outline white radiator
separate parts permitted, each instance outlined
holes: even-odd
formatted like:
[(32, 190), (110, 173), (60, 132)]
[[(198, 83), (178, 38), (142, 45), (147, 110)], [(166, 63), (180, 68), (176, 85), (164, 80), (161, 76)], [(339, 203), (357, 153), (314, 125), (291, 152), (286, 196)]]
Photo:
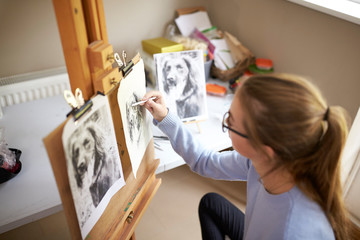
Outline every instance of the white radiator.
[(69, 79), (67, 73), (63, 73), (61, 74), (55, 75), (32, 80), (19, 82), (17, 83), (0, 86), (0, 103), (1, 107), (5, 107), (38, 99), (45, 98), (61, 94), (63, 93), (65, 89), (70, 89)]
[[(67, 73), (58, 73), (58, 74), (45, 77), (41, 77), (30, 80), (26, 80), (26, 76), (22, 75), (18, 77), (14, 76), (7, 78), (1, 78), (0, 85), (0, 118), (3, 116), (2, 108), (16, 104), (32, 101), (38, 99), (45, 98), (57, 95), (63, 94), (64, 90), (70, 89), (69, 78)], [(31, 77), (35, 77), (32, 74)]]

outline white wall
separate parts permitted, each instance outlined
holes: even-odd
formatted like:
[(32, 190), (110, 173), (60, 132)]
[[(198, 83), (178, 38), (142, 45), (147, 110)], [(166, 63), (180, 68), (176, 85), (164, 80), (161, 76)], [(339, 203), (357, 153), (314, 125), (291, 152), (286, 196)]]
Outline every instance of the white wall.
[(0, 0), (0, 77), (10, 76), (11, 75), (36, 71), (52, 68), (60, 67), (65, 65), (61, 44), (54, 12), (51, 0), (33, 0), (29, 1), (17, 0)]
[[(39, 71), (51, 68), (56, 68), (65, 66), (61, 43), (52, 2), (51, 0), (33, 0), (29, 1), (19, 0), (0, 0), (0, 78), (2, 77), (30, 72)], [(162, 35), (166, 23), (174, 18), (176, 9), (181, 8), (195, 6), (207, 6), (208, 2), (204, 0), (133, 0), (129, 1), (119, 0), (103, 0), (109, 41), (113, 46), (115, 51), (127, 50), (128, 56), (132, 56), (141, 45), (141, 40), (147, 38), (158, 37)]]

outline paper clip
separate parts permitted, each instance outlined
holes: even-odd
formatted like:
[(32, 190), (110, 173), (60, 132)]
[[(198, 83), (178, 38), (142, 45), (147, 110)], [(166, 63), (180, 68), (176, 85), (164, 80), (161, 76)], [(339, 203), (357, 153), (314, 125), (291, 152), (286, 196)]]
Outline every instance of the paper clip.
[(74, 121), (76, 121), (82, 117), (88, 110), (90, 110), (93, 105), (92, 101), (91, 100), (85, 101), (83, 97), (82, 92), (78, 87), (75, 91), (75, 97), (73, 94), (70, 90), (64, 90), (64, 97), (68, 104), (72, 107), (72, 111), (71, 112), (67, 114), (67, 118), (69, 115), (73, 115), (74, 119)]

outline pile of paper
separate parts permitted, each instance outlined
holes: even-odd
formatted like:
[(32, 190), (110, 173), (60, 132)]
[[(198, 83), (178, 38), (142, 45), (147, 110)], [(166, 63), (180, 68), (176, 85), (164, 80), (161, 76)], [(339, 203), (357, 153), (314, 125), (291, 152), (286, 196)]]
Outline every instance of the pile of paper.
[(214, 63), (216, 67), (222, 70), (227, 70), (234, 67), (235, 63), (232, 56), (231, 52), (225, 39), (220, 36), (216, 34), (217, 30), (211, 23), (208, 15), (206, 11), (198, 11), (194, 13), (180, 15), (175, 21), (180, 32), (183, 36), (188, 37), (193, 37), (201, 39), (208, 43), (208, 51), (209, 59), (214, 59)]

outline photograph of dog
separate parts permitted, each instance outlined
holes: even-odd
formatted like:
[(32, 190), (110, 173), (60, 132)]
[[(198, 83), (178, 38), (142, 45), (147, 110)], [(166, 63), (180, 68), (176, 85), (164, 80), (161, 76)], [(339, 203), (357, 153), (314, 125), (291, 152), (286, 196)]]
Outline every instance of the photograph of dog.
[(169, 109), (177, 113), (180, 119), (189, 119), (187, 118), (197, 119), (195, 118), (206, 114), (206, 105), (205, 98), (206, 94), (205, 85), (204, 63), (203, 58), (202, 51), (198, 50), (193, 51), (188, 51), (167, 53), (155, 54), (154, 57), (157, 70), (157, 79), (159, 90), (164, 96)]

